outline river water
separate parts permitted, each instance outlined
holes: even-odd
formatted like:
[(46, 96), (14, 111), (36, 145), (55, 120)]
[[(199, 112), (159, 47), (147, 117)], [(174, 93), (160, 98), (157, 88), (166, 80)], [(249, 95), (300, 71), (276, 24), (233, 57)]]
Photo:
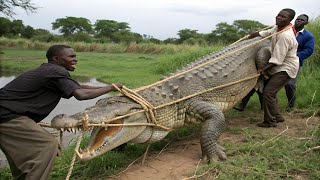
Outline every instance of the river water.
[[(64, 99), (62, 98), (56, 107), (42, 122), (46, 122), (50, 123), (51, 119), (57, 115), (60, 114), (64, 114), (71, 115), (84, 110), (86, 108), (94, 105), (99, 99), (107, 97), (109, 95), (105, 95), (89, 100), (79, 101), (73, 97), (69, 99)], [(81, 84), (83, 84), (95, 86), (103, 86), (107, 84), (105, 84), (96, 80), (95, 78), (74, 78)], [(5, 75), (1, 74), (4, 75), (0, 77), (0, 89), (15, 78), (15, 75)], [(63, 145), (66, 147), (75, 136), (74, 134), (70, 133), (64, 133), (63, 140)], [(0, 168), (4, 165), (6, 164), (6, 159), (4, 155), (0, 149)]]

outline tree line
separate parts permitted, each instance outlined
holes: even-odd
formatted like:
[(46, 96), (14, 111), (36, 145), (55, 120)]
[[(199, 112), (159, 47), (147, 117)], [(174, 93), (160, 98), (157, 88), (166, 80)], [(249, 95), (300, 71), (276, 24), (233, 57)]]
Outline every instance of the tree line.
[(203, 45), (219, 43), (231, 43), (252, 32), (266, 27), (267, 26), (257, 21), (249, 20), (235, 20), (232, 25), (225, 22), (218, 23), (215, 29), (208, 33), (198, 33), (198, 30), (188, 29), (188, 28), (179, 30), (177, 33), (178, 38), (169, 38), (162, 40), (157, 39), (149, 35), (132, 32), (130, 25), (126, 22), (119, 22), (114, 20), (100, 19), (93, 23), (90, 22), (87, 18), (81, 17), (67, 17), (63, 18), (59, 18), (52, 22), (52, 30), (57, 30), (62, 34), (58, 35), (52, 33), (48, 30), (44, 29), (37, 29), (28, 25), (24, 25), (22, 20), (11, 20), (5, 17), (0, 17), (0, 36), (11, 38), (24, 38), (41, 41), (41, 42), (70, 41), (78, 41), (92, 43), (90, 42), (109, 43), (133, 43), (149, 42), (159, 44), (161, 43), (166, 44), (186, 44), (195, 45), (193, 44)]

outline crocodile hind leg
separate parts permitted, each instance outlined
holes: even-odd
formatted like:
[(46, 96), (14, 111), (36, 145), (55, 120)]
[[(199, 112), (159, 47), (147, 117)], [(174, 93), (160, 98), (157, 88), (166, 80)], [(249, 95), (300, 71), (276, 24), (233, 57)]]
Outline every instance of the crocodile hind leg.
[(200, 142), (201, 146), (202, 154), (204, 160), (213, 161), (215, 156), (217, 156), (221, 160), (226, 160), (227, 158), (224, 152), (224, 148), (217, 143), (217, 141), (220, 135), (223, 131), (225, 127), (225, 119), (223, 114), (221, 110), (217, 107), (210, 103), (204, 101), (198, 100), (196, 100), (191, 103), (190, 102), (189, 111), (190, 115), (192, 115), (197, 119), (201, 119), (199, 120), (203, 121), (201, 128)]

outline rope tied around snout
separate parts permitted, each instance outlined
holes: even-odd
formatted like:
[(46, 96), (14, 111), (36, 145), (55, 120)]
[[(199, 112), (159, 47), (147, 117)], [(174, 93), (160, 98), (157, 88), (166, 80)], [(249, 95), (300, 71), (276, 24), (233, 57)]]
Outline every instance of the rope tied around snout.
[(85, 113), (85, 117), (81, 120), (82, 122), (82, 126), (85, 132), (86, 131), (89, 129), (90, 129), (89, 117), (87, 113)]
[[(126, 114), (127, 115), (118, 116), (111, 119), (103, 120), (99, 123), (95, 124), (91, 124), (89, 121), (89, 117), (87, 113), (85, 113), (84, 118), (81, 120), (82, 124), (82, 128), (85, 132), (86, 131), (93, 127), (109, 127), (130, 126), (146, 126), (157, 127), (163, 129), (167, 131), (171, 131), (173, 129), (158, 124), (155, 117), (155, 107), (141, 96), (135, 92), (130, 89), (123, 86), (122, 89), (118, 88), (115, 84), (112, 84), (113, 87), (121, 93), (127, 97), (133, 100), (139, 104), (140, 104), (143, 109), (143, 110), (138, 111)], [(144, 112), (146, 116), (148, 123), (140, 123), (120, 124), (116, 124), (110, 123), (117, 120), (125, 118), (137, 113), (141, 113)]]

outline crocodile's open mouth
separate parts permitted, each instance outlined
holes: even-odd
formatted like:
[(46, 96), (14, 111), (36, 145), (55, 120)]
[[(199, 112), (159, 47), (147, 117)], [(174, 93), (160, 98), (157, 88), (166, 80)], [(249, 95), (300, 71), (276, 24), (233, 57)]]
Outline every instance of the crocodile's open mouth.
[[(110, 145), (111, 142), (114, 137), (120, 132), (123, 127), (124, 126), (107, 126), (105, 127), (101, 127), (95, 128), (92, 132), (90, 140), (89, 145), (86, 149), (87, 150), (80, 150), (79, 154), (78, 154), (80, 158), (87, 155), (93, 156), (94, 157), (101, 153), (98, 151), (104, 150), (106, 146)], [(110, 124), (122, 124), (124, 123), (120, 120), (117, 120)]]
[(146, 123), (145, 119), (138, 120), (133, 122), (128, 118), (124, 118), (124, 119), (113, 121), (112, 124), (106, 124), (106, 127), (97, 127), (93, 129), (90, 138), (88, 147), (84, 150), (80, 150), (80, 152), (77, 152), (80, 160), (89, 160), (101, 155), (135, 138), (143, 132), (146, 128), (146, 126), (140, 125), (136, 125), (132, 126), (132, 123)]

